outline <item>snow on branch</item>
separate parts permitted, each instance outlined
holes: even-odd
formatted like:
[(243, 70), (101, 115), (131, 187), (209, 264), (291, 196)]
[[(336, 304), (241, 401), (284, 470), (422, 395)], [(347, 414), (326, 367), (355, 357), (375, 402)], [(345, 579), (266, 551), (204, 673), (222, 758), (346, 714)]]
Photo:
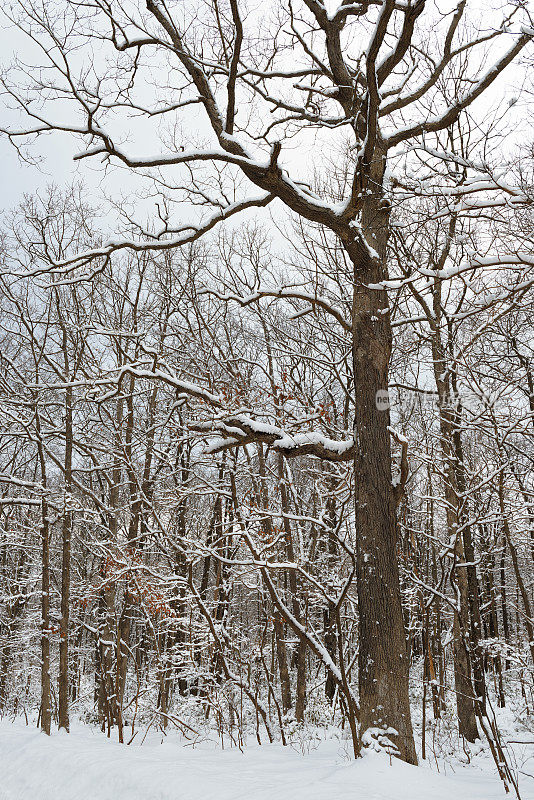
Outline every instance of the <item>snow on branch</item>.
[(348, 462), (354, 458), (354, 438), (334, 440), (316, 431), (297, 433), (289, 433), (275, 425), (255, 420), (247, 416), (239, 414), (203, 422), (197, 422), (190, 425), (193, 431), (216, 436), (207, 447), (207, 452), (215, 453), (249, 443), (264, 443), (288, 458), (307, 455), (334, 462)]
[(171, 250), (196, 241), (218, 224), (247, 209), (267, 206), (275, 197), (271, 193), (234, 203), (213, 214), (200, 226), (188, 225), (173, 231), (167, 231), (151, 239), (112, 239), (101, 247), (77, 253), (65, 259), (51, 262), (45, 266), (21, 273), (8, 272), (7, 274), (25, 278), (48, 274), (53, 274), (57, 276), (68, 275), (78, 268), (84, 266), (98, 258), (109, 258), (112, 254), (124, 250), (130, 250), (139, 252)]
[(253, 304), (262, 298), (266, 297), (302, 300), (307, 302), (312, 306), (317, 306), (330, 315), (341, 325), (344, 330), (350, 333), (352, 329), (351, 321), (346, 319), (342, 313), (325, 298), (317, 295), (313, 293), (291, 288), (271, 289), (264, 289), (260, 288), (251, 295), (243, 296), (229, 293), (225, 294), (212, 289), (204, 289), (198, 294), (210, 294), (225, 302), (233, 301), (244, 307)]
[(415, 138), (425, 133), (438, 132), (449, 127), (459, 118), (460, 114), (476, 100), (496, 79), (501, 73), (517, 56), (533, 38), (531, 32), (523, 32), (516, 40), (512, 46), (485, 74), (464, 97), (459, 99), (441, 114), (399, 130), (389, 136), (386, 140), (386, 147), (390, 148), (410, 139)]

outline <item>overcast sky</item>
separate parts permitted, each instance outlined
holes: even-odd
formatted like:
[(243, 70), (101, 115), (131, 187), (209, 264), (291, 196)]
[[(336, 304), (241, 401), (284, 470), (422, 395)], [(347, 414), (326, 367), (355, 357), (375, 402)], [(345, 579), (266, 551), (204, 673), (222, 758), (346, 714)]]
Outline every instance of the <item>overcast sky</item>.
[[(0, 207), (5, 210), (12, 208), (19, 203), (25, 193), (31, 193), (51, 183), (64, 185), (75, 180), (83, 180), (91, 193), (97, 195), (104, 189), (114, 191), (127, 184), (127, 179), (123, 171), (113, 172), (105, 178), (96, 164), (92, 167), (89, 161), (74, 162), (71, 157), (80, 150), (80, 143), (67, 135), (53, 134), (40, 139), (33, 152), (43, 157), (39, 166), (31, 166), (21, 161), (8, 141), (0, 136), (1, 184)], [(15, 29), (0, 15), (0, 65), (7, 66), (14, 51), (32, 61), (31, 50), (24, 35)], [(504, 95), (510, 96), (515, 93), (524, 73), (518, 68), (510, 67), (484, 98), (483, 104), (493, 103)], [(303, 153), (298, 151), (291, 152), (292, 142), (284, 144), (284, 159), (293, 160), (293, 173)], [(471, 0), (471, 9), (478, 3), (482, 12), (486, 0)], [(513, 136), (508, 136), (505, 145), (509, 151), (513, 146)], [(524, 129), (519, 124), (517, 129), (524, 142)], [(515, 111), (516, 119), (521, 120), (521, 111), (518, 107)], [(306, 171), (309, 166), (305, 158)]]

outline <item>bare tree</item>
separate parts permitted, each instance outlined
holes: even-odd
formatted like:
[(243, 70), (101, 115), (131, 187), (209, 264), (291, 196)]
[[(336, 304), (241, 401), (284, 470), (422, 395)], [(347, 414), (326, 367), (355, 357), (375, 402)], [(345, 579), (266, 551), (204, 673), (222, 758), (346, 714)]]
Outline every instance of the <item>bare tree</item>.
[[(342, 3), (332, 11), (320, 0), (276, 6), (269, 17), (259, 19), (236, 0), (176, 11), (159, 0), (148, 0), (145, 8), (95, 0), (87, 6), (67, 1), (12, 7), (6, 13), (42, 50), (41, 69), (27, 71), (21, 63), (4, 77), (4, 87), (11, 102), (25, 113), (27, 122), (3, 130), (16, 147), (37, 135), (57, 131), (81, 137), (86, 144), (77, 159), (98, 159), (150, 177), (161, 197), (157, 221), (146, 229), (138, 222), (135, 234), (105, 243), (34, 270), (53, 274), (58, 282), (94, 276), (121, 250), (165, 251), (197, 240), (217, 224), (276, 200), (292, 213), (332, 232), (353, 271), (346, 288), (352, 302), (349, 316), (323, 301), (322, 306), (350, 334), (352, 353), (352, 428), (340, 442), (313, 431), (295, 434), (257, 420), (254, 415), (229, 414), (224, 400), (201, 384), (184, 382), (152, 365), (135, 372), (136, 378), (158, 378), (173, 388), (210, 406), (217, 419), (210, 429), (232, 447), (261, 442), (289, 458), (308, 454), (332, 462), (347, 461), (354, 466), (357, 584), (360, 634), (359, 663), (360, 733), (363, 742), (385, 730), (403, 760), (416, 762), (408, 695), (408, 664), (396, 552), (398, 487), (392, 486), (390, 414), (376, 402), (388, 392), (392, 331), (387, 289), (391, 210), (399, 194), (442, 190), (442, 177), (457, 154), (438, 146), (437, 135), (457, 122), (533, 38), (526, 9), (514, 2), (492, 32), (469, 33), (461, 26), (468, 9), (464, 0), (448, 13), (436, 16), (422, 2)], [(320, 154), (332, 151), (332, 142), (347, 141), (354, 163), (342, 198), (311, 190), (313, 175), (301, 177), (300, 165), (291, 165), (284, 145), (293, 137), (307, 147), (314, 170), (328, 170)], [(469, 198), (475, 180), (489, 194), (509, 191), (480, 164), (470, 163), (471, 182), (452, 185), (451, 196)], [(415, 150), (430, 160), (434, 169), (415, 180), (391, 177), (396, 158)], [(118, 144), (134, 115), (141, 115), (158, 143), (156, 151)], [(143, 75), (151, 85), (168, 69), (173, 76), (173, 99), (158, 91), (148, 98), (139, 88)], [(209, 208), (208, 216), (175, 222), (181, 200)], [(479, 76), (479, 59), (489, 49), (496, 61)], [(314, 309), (321, 301), (297, 291), (290, 294)], [(262, 194), (244, 197), (244, 187), (253, 184)], [(435, 88), (445, 82), (449, 90), (445, 102)], [(275, 287), (275, 294), (287, 294), (287, 287)], [(197, 129), (197, 109), (205, 122)], [(198, 147), (198, 133), (208, 142)], [(468, 58), (469, 70), (458, 69)], [(315, 147), (309, 133), (318, 133)], [(260, 23), (265, 35), (256, 37)]]

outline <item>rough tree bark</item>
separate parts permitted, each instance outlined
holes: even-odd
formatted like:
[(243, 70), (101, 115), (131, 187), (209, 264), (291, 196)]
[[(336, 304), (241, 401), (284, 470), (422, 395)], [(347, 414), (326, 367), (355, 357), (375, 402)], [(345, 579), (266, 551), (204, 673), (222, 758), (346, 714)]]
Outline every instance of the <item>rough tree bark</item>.
[(410, 763), (417, 763), (411, 719), (408, 688), (409, 665), (401, 602), (397, 553), (397, 528), (395, 490), (392, 483), (389, 409), (381, 404), (388, 391), (388, 378), (392, 339), (387, 294), (368, 287), (384, 279), (390, 210), (382, 192), (385, 156), (375, 152), (371, 172), (370, 189), (362, 211), (362, 227), (380, 257), (364, 264), (360, 253), (355, 253), (349, 240), (345, 245), (354, 266), (353, 327), (353, 362), (355, 393), (354, 439), (355, 499), (358, 614), (359, 618), (359, 660), (360, 736), (373, 729), (394, 730), (390, 737), (398, 749), (401, 758)]

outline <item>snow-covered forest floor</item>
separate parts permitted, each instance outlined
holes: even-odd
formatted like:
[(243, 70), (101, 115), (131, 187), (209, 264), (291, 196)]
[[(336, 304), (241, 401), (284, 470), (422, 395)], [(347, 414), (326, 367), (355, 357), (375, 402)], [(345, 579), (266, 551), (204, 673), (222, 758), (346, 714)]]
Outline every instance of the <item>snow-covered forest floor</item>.
[[(349, 743), (333, 730), (308, 730), (306, 736), (294, 738), (291, 746), (283, 747), (280, 743), (259, 746), (251, 736), (243, 750), (209, 740), (187, 741), (174, 732), (163, 736), (158, 730), (141, 730), (128, 747), (108, 738), (95, 727), (75, 723), (70, 734), (56, 732), (49, 738), (19, 718), (14, 722), (4, 719), (0, 724), (0, 800), (242, 800), (417, 800), (495, 800), (506, 796), (486, 748), (474, 746), (463, 764), (458, 756), (447, 756), (443, 737), (427, 749), (428, 758), (416, 768), (380, 753), (368, 752), (358, 761), (351, 760)], [(534, 800), (534, 746), (529, 727), (504, 714), (499, 722), (508, 728), (502, 735), (508, 746), (519, 781), (522, 800)]]

